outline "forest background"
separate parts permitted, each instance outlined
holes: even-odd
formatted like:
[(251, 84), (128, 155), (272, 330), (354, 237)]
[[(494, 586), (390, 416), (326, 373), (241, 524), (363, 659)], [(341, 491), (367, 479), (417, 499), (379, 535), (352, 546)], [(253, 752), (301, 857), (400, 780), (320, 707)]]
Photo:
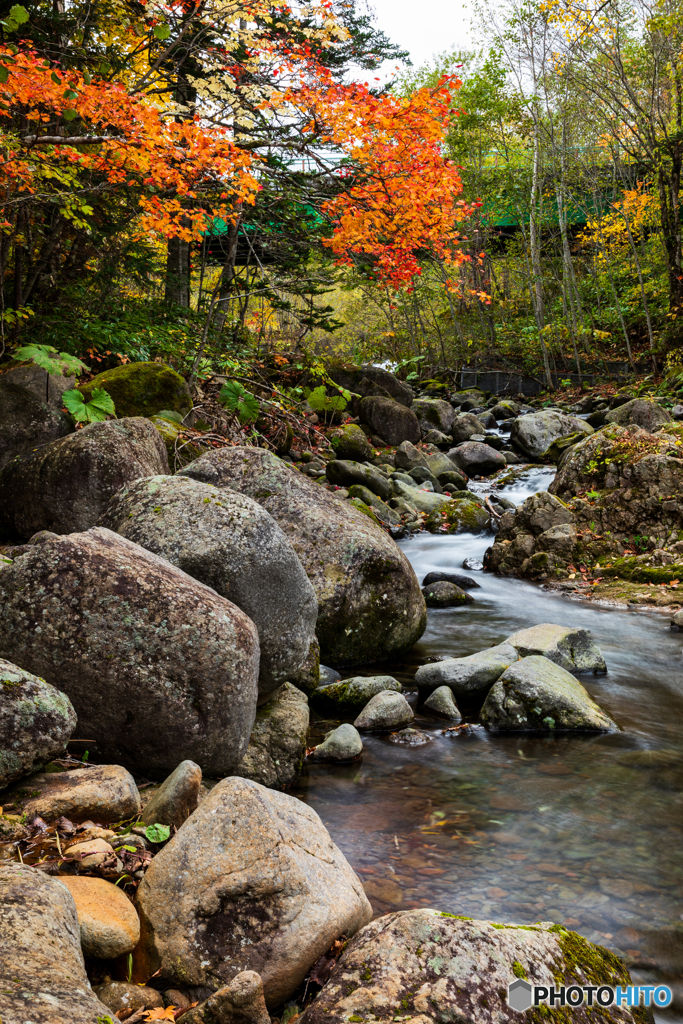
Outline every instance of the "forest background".
[(331, 0), (310, 4), (113, 0), (38, 3), (0, 6), (3, 34), (0, 49), (0, 361), (30, 342), (80, 357), (94, 372), (130, 361), (162, 359), (194, 379), (220, 373), (237, 379), (256, 361), (316, 369), (330, 359), (390, 361), (405, 376), (452, 384), (463, 368), (521, 370), (549, 387), (590, 374), (682, 374), (683, 265), (680, 194), (683, 165), (683, 5), (677, 0), (524, 0), (482, 1), (472, 21), (477, 50), (445, 53), (425, 67), (404, 71), (385, 86), (375, 74), (382, 63), (406, 58), (354, 0)]

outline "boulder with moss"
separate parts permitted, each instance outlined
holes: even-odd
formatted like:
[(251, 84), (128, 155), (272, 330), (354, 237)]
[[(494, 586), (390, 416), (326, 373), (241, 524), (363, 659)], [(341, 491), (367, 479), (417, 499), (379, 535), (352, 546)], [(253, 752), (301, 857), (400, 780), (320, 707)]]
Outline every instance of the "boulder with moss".
[(507, 510), (499, 521), (499, 528), (493, 546), (486, 551), (485, 564), (487, 568), (505, 575), (513, 574), (531, 577), (560, 573), (566, 576), (566, 567), (577, 554), (577, 544), (576, 517), (563, 501), (545, 492), (541, 492), (526, 499), (524, 503), (515, 510)]
[(306, 742), (309, 724), (309, 709), (307, 696), (290, 683), (285, 683), (266, 704), (258, 708), (247, 750), (242, 760), (234, 770), (233, 775), (252, 780), (270, 788), (283, 789), (290, 785), (301, 771), (306, 751)]
[(151, 421), (159, 432), (166, 447), (170, 467), (173, 472), (195, 460), (205, 450), (192, 441), (183, 436), (183, 425), (177, 419), (162, 415), (151, 416)]
[(311, 695), (311, 701), (315, 706), (325, 710), (333, 710), (339, 712), (357, 710), (366, 705), (371, 698), (384, 691), (402, 692), (402, 685), (394, 678), (387, 675), (365, 677), (361, 676), (352, 677), (321, 686)]
[(418, 442), (421, 436), (421, 431), (417, 417), (413, 411), (394, 399), (383, 397), (366, 397), (361, 400), (359, 407), (360, 420), (389, 445), (400, 445), (403, 441)]
[(653, 432), (672, 420), (671, 414), (656, 402), (650, 400), (634, 399), (608, 412), (605, 417), (605, 422), (625, 426), (633, 424), (642, 428), (649, 432)]
[(401, 518), (400, 514), (390, 507), (375, 494), (367, 488), (361, 485), (355, 484), (348, 487), (349, 499), (358, 499), (366, 505), (370, 507), (377, 519), (384, 525), (395, 526), (401, 524)]
[(420, 398), (413, 402), (412, 408), (417, 416), (422, 433), (427, 434), (431, 429), (436, 429), (445, 434), (449, 433), (451, 425), (456, 414), (454, 408), (450, 403), (440, 399)]
[(593, 428), (582, 419), (556, 410), (547, 409), (521, 416), (515, 419), (511, 432), (511, 440), (526, 456), (539, 461), (554, 441), (578, 433), (585, 435), (592, 434)]
[[(351, 364), (337, 363), (331, 365), (328, 372), (330, 377), (337, 385), (357, 394), (387, 396), (409, 408), (413, 402), (413, 390), (406, 382), (402, 381), (394, 374), (380, 367), (369, 364), (358, 366)], [(361, 387), (364, 382), (365, 386)]]
[(374, 450), (367, 437), (358, 425), (349, 423), (335, 428), (328, 433), (328, 439), (337, 460), (349, 460), (359, 462), (365, 462), (371, 460), (374, 456)]
[(117, 367), (99, 374), (86, 384), (77, 387), (86, 402), (90, 400), (95, 389), (103, 389), (110, 395), (115, 404), (116, 414), (119, 418), (137, 416), (150, 417), (166, 409), (186, 415), (192, 408), (192, 402), (187, 384), (181, 375), (164, 363), (150, 362), (136, 362)]
[(431, 512), (425, 521), (425, 528), (432, 533), (446, 533), (450, 534), (465, 533), (472, 533), (479, 534), (491, 528), (491, 517), (482, 499), (468, 491), (456, 491), (448, 503)]

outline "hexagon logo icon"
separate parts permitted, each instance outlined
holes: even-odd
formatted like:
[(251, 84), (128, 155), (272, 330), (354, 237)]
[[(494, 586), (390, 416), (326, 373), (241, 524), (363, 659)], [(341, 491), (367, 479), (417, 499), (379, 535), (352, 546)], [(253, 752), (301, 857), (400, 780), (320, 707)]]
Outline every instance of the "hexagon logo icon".
[(533, 1004), (532, 991), (532, 986), (526, 981), (522, 979), (518, 979), (508, 985), (508, 1005), (517, 1012), (523, 1012), (530, 1008)]

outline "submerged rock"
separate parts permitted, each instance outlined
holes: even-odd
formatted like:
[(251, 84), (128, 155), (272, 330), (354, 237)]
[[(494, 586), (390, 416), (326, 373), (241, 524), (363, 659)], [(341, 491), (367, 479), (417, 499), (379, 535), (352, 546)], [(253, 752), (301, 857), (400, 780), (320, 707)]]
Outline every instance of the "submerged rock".
[(453, 583), (445, 581), (438, 581), (422, 588), (426, 603), (428, 607), (444, 608), (449, 607), (460, 606), (474, 602), (474, 597)]
[(546, 732), (575, 731), (604, 732), (617, 731), (617, 725), (592, 699), (583, 685), (568, 671), (544, 657), (533, 654), (510, 666), (491, 688), (481, 711), (481, 722), (491, 731), (539, 731)]
[(309, 756), (309, 760), (316, 761), (347, 762), (359, 757), (363, 750), (363, 742), (356, 728), (348, 723), (344, 723), (327, 733), (322, 743), (316, 746)]
[(305, 694), (289, 683), (285, 683), (266, 704), (258, 708), (247, 751), (239, 765), (234, 769), (233, 774), (278, 789), (284, 788), (292, 783), (301, 770), (305, 756), (309, 719), (308, 699)]
[(173, 984), (220, 988), (244, 970), (255, 970), (262, 976), (267, 1005), (277, 1007), (292, 995), (317, 959), (343, 934), (351, 937), (373, 914), (360, 883), (313, 809), (292, 797), (240, 778), (226, 778), (217, 784), (170, 842), (155, 856), (138, 889), (137, 899), (142, 922), (142, 937), (136, 967), (147, 978), (157, 970)]
[(354, 726), (359, 730), (366, 731), (388, 731), (400, 728), (409, 724), (414, 720), (414, 713), (403, 695), (392, 691), (384, 691), (375, 695), (365, 706), (354, 722)]
[(580, 628), (565, 627), (554, 624), (541, 624), (514, 633), (504, 642), (514, 647), (522, 659), (530, 655), (541, 655), (570, 672), (599, 674), (607, 672), (604, 658), (590, 631)]
[(451, 658), (421, 666), (414, 677), (422, 700), (441, 686), (448, 686), (456, 698), (475, 699), (484, 696), (495, 682), (510, 665), (519, 660), (519, 654), (513, 646), (506, 642), (470, 656), (462, 658)]
[(414, 747), (425, 745), (432, 741), (432, 737), (427, 733), (411, 727), (407, 727), (393, 733), (389, 737), (389, 741), (393, 744)]

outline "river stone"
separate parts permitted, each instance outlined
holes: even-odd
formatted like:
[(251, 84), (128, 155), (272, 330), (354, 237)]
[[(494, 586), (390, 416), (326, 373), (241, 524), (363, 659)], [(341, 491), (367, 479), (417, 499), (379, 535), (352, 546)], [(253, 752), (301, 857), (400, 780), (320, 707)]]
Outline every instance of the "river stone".
[(230, 490), (220, 490), (188, 476), (157, 476), (137, 481), (121, 490), (109, 504), (99, 523), (171, 563), (237, 606), (250, 618), (258, 630), (260, 650), (259, 698), (265, 698), (302, 667), (315, 636), (317, 606), (315, 592), (287, 536), (263, 507), (254, 499)]
[(353, 760), (363, 752), (363, 742), (358, 732), (354, 726), (348, 723), (343, 723), (335, 729), (326, 733), (323, 742), (315, 747), (309, 756), (309, 761), (332, 762), (345, 762)]
[(436, 510), (448, 507), (451, 500), (447, 494), (439, 494), (406, 484), (403, 480), (394, 478), (392, 482), (395, 498), (402, 499), (418, 511), (430, 513)]
[(390, 398), (382, 397), (366, 397), (361, 400), (359, 410), (361, 422), (370, 427), (373, 433), (377, 435), (389, 445), (399, 445), (406, 440), (416, 444), (420, 439), (421, 435), (419, 423), (416, 415), (411, 409)]
[(59, 881), (69, 890), (75, 903), (80, 929), (81, 946), (85, 955), (98, 959), (112, 959), (132, 951), (139, 941), (140, 929), (138, 916), (132, 903), (119, 887), (102, 878), (72, 875), (59, 876)]
[[(15, 371), (0, 375), (0, 471), (16, 457), (23, 455), (35, 447), (44, 445), (69, 434), (74, 430), (70, 419), (56, 407), (46, 401), (44, 383), (42, 397), (37, 396), (27, 387), (12, 379)], [(46, 371), (41, 371), (44, 380)]]
[(266, 1006), (262, 978), (254, 971), (246, 971), (237, 975), (231, 982), (214, 993), (205, 1001), (183, 1013), (186, 1024), (271, 1024), (271, 1018)]
[(474, 598), (455, 584), (447, 581), (438, 581), (422, 588), (426, 603), (428, 607), (441, 608), (445, 608), (463, 605), (474, 602)]
[(360, 383), (364, 380), (368, 384), (376, 386), (378, 394), (387, 394), (396, 401), (408, 407), (412, 406), (413, 398), (413, 391), (409, 384), (401, 380), (394, 374), (381, 367), (370, 364), (358, 366), (351, 364), (331, 365), (328, 370), (330, 379), (340, 386), (353, 392), (358, 392)]
[(383, 691), (372, 697), (355, 720), (354, 725), (358, 730), (367, 731), (388, 731), (401, 728), (411, 723), (414, 719), (414, 713), (403, 695), (393, 691)]
[(511, 439), (526, 455), (538, 460), (556, 439), (576, 433), (588, 435), (593, 433), (593, 428), (580, 418), (553, 410), (543, 410), (538, 412), (521, 416), (516, 419), (511, 430)]
[(96, 740), (100, 757), (151, 777), (164, 777), (183, 759), (195, 760), (210, 777), (226, 776), (241, 759), (247, 747), (256, 709), (259, 651), (257, 628), (240, 609), (168, 562), (106, 529), (96, 528), (84, 533), (47, 539), (32, 547), (0, 572), (0, 657), (9, 653), (28, 670), (40, 675), (69, 695), (78, 716), (79, 732), (84, 738)]
[[(523, 977), (533, 985), (631, 985), (631, 978), (621, 959), (606, 949), (594, 945), (576, 933), (547, 922), (530, 926), (508, 925), (465, 919), (430, 908), (393, 913), (377, 918), (349, 941), (322, 991), (304, 1013), (297, 1024), (339, 1024), (351, 1020), (392, 1020), (398, 1007), (401, 1016), (415, 1024), (503, 1024), (516, 1018), (507, 1001), (508, 985)], [(565, 1019), (580, 1022), (598, 1020), (623, 1024), (644, 1024), (650, 1013), (613, 1007), (595, 1016), (573, 1010)], [(547, 1020), (556, 1019), (550, 1010)]]
[(571, 673), (542, 656), (533, 655), (524, 658), (509, 667), (494, 684), (487, 696), (481, 712), (481, 722), (491, 731), (584, 731), (613, 732), (618, 728), (612, 719), (594, 702), (585, 688)]
[(454, 443), (456, 444), (468, 441), (474, 435), (484, 435), (486, 429), (483, 423), (472, 413), (466, 412), (456, 416), (452, 422), (450, 429), (450, 433)]
[(0, 658), (0, 789), (23, 776), (36, 772), (48, 762), (63, 752), (76, 724), (76, 714), (68, 697), (42, 679), (19, 668), (10, 662)]
[(480, 475), (488, 475), (506, 467), (505, 457), (498, 451), (487, 444), (469, 440), (448, 452), (448, 456), (467, 476)]
[(138, 985), (126, 982), (111, 981), (92, 988), (95, 994), (115, 1015), (120, 1010), (130, 1010), (163, 1008), (165, 1002), (160, 992), (148, 986)]
[(420, 398), (413, 401), (412, 409), (418, 418), (421, 431), (423, 435), (434, 429), (447, 434), (456, 414), (454, 409), (449, 402), (439, 399)]
[(328, 483), (346, 487), (355, 484), (360, 484), (384, 500), (388, 500), (392, 495), (393, 491), (391, 483), (386, 476), (378, 471), (375, 467), (357, 462), (336, 459), (327, 463), (325, 472)]
[(484, 695), (508, 667), (520, 658), (514, 647), (506, 642), (470, 656), (459, 658), (451, 658), (421, 666), (414, 677), (422, 699), (444, 685), (448, 686), (457, 698), (474, 699)]
[(470, 571), (482, 571), (484, 567), (483, 562), (479, 558), (473, 557), (467, 557), (463, 560), (462, 567)]
[(215, 991), (244, 970), (255, 970), (262, 976), (267, 1005), (280, 1006), (298, 987), (314, 963), (340, 935), (352, 936), (373, 914), (360, 882), (313, 809), (298, 800), (242, 778), (225, 778), (214, 787), (192, 815), (152, 861), (136, 893), (142, 928), (139, 969), (147, 978), (157, 970), (173, 984), (207, 986)]
[(502, 421), (519, 416), (520, 407), (518, 403), (514, 401), (505, 399), (498, 402), (490, 411), (496, 421)]
[(394, 678), (387, 675), (352, 677), (319, 687), (311, 697), (313, 702), (324, 707), (333, 707), (339, 710), (350, 709), (359, 709), (365, 706), (370, 699), (380, 693), (386, 691), (402, 692), (402, 685)]
[(140, 815), (140, 819), (148, 825), (157, 823), (178, 828), (197, 808), (202, 779), (201, 767), (190, 760), (183, 760), (164, 781), (145, 806)]
[(435, 714), (455, 722), (456, 724), (462, 721), (462, 717), (455, 701), (452, 690), (448, 686), (442, 685), (432, 692), (428, 698), (424, 701), (424, 707), (428, 709)]
[(432, 571), (425, 576), (422, 583), (423, 587), (433, 583), (442, 581), (452, 583), (464, 590), (473, 589), (480, 589), (482, 586), (470, 577), (459, 574), (436, 571)]
[(168, 472), (168, 458), (163, 440), (151, 422), (141, 418), (90, 423), (80, 430), (50, 443), (6, 466), (0, 474), (0, 525), (13, 535), (26, 539), (45, 529), (61, 535), (86, 530), (95, 525), (112, 497), (120, 488), (138, 478)]
[(116, 1024), (110, 1011), (92, 992), (85, 970), (77, 912), (72, 895), (58, 880), (35, 868), (15, 863), (1, 862), (0, 867), (0, 904), (2, 916), (2, 955), (0, 959), (0, 1019), (7, 1024)]
[(282, 789), (291, 784), (300, 772), (304, 761), (309, 721), (308, 696), (290, 684), (286, 682), (271, 698), (268, 703), (258, 708), (247, 751), (239, 765), (234, 769), (233, 774), (262, 784), (271, 788)]
[(264, 506), (288, 536), (314, 588), (318, 601), (317, 633), (322, 661), (336, 665), (367, 663), (404, 654), (422, 634), (426, 625), (426, 607), (414, 572), (408, 560), (384, 530), (373, 525), (367, 517), (263, 449), (236, 446), (215, 451), (191, 464), (182, 473), (218, 486), (248, 494)]
[(192, 401), (187, 383), (177, 372), (167, 365), (159, 362), (136, 362), (113, 368), (99, 374), (86, 384), (77, 386), (86, 401), (90, 400), (95, 389), (103, 389), (113, 398), (117, 417), (150, 417), (161, 411), (173, 411), (186, 415), (192, 408)]
[(49, 823), (63, 816), (75, 822), (91, 820), (110, 823), (125, 820), (139, 814), (141, 807), (140, 795), (132, 775), (121, 765), (92, 765), (88, 767), (61, 772), (38, 774), (29, 777), (3, 795), (3, 801), (8, 804), (11, 798), (19, 803), (22, 811), (30, 821), (38, 816)]
[(401, 522), (401, 516), (381, 499), (366, 487), (356, 484), (352, 484), (348, 489), (348, 494), (351, 499), (359, 499), (366, 505), (370, 507), (380, 521), (389, 525), (399, 525)]
[(423, 437), (423, 442), (446, 448), (452, 446), (452, 438), (449, 436), (436, 429), (430, 429)]
[(660, 405), (653, 401), (634, 399), (608, 412), (605, 417), (605, 422), (625, 426), (629, 424), (635, 424), (651, 433), (655, 431), (664, 424), (672, 420), (672, 416)]
[(397, 470), (404, 470), (407, 472), (419, 466), (429, 468), (427, 460), (427, 453), (413, 444), (409, 441), (403, 441), (397, 448), (395, 454), (395, 466)]
[(506, 643), (512, 645), (522, 658), (532, 655), (541, 655), (570, 672), (577, 673), (606, 673), (606, 666), (604, 658), (590, 631), (580, 628), (565, 627), (554, 624), (541, 624), (517, 632), (507, 638)]
[(671, 618), (671, 624), (670, 622), (672, 628), (683, 629), (683, 609), (681, 609), (674, 613)]
[(329, 432), (327, 437), (337, 460), (351, 460), (357, 462), (365, 462), (371, 460), (374, 456), (374, 450), (367, 437), (360, 427), (356, 424), (343, 424)]

